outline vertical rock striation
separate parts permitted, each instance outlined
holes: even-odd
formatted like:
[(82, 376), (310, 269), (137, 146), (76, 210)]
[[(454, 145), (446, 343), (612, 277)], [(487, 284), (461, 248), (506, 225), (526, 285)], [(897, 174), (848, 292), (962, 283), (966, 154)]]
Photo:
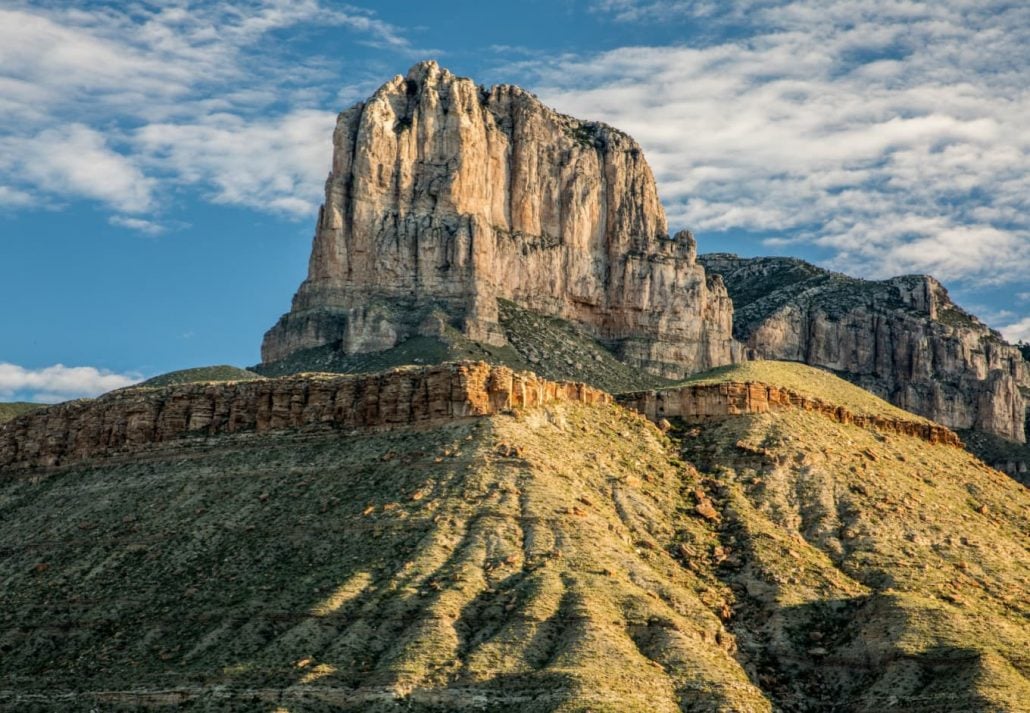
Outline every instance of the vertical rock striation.
[(382, 86), (369, 100), (341, 113), (334, 135), (333, 163), (317, 225), (308, 276), (294, 298), (292, 309), (265, 335), (261, 358), (268, 364), (296, 351), (330, 344), (348, 353), (383, 351), (417, 334), (437, 334), (450, 323), (478, 342), (504, 344), (496, 299), (505, 298), (527, 308), (578, 323), (632, 365), (672, 378), (736, 360), (738, 353), (732, 337), (732, 304), (720, 279), (708, 277), (696, 260), (696, 242), (687, 231), (670, 238), (652, 174), (638, 145), (628, 136), (603, 124), (580, 121), (551, 111), (525, 90), (507, 84), (486, 89), (425, 61)]
[(345, 429), (437, 424), (459, 418), (493, 415), (510, 409), (565, 402), (604, 405), (612, 402), (611, 395), (581, 383), (546, 381), (531, 373), (475, 362), (464, 362), (425, 367), (408, 367), (372, 375), (335, 376), (314, 374), (273, 379), (175, 384), (166, 387), (124, 389), (93, 399), (73, 401), (34, 410), (0, 426), (0, 474), (33, 467), (50, 467), (118, 453), (130, 453), (147, 445), (192, 437), (244, 432), (262, 432), (316, 426)]
[(797, 361), (831, 369), (896, 405), (956, 429), (977, 431), (1025, 443), (1026, 393), (1030, 391), (1030, 371), (1019, 349), (1006, 343), (999, 334), (953, 303), (944, 287), (932, 277), (915, 275), (874, 282), (832, 273), (794, 258), (741, 258), (726, 254), (711, 254), (699, 258), (709, 271), (723, 276), (735, 304), (734, 335), (744, 343), (751, 357)]

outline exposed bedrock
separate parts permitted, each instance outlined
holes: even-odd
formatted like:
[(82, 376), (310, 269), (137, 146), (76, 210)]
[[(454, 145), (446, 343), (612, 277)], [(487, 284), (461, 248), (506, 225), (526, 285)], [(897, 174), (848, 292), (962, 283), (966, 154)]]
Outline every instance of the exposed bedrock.
[(299, 350), (331, 344), (350, 354), (385, 350), (416, 334), (437, 334), (441, 317), (475, 340), (496, 345), (505, 342), (498, 320), (497, 297), (576, 323), (630, 364), (673, 379), (738, 359), (739, 347), (732, 338), (732, 306), (721, 279), (709, 277), (696, 261), (696, 243), (687, 231), (670, 237), (653, 176), (637, 142), (605, 124), (577, 120), (548, 109), (533, 95), (511, 84), (484, 88), (426, 61), (383, 85), (372, 97), (340, 114), (333, 139), (333, 161), (316, 229), (308, 276), (295, 296), (292, 308), (264, 337), (262, 360), (271, 363)]

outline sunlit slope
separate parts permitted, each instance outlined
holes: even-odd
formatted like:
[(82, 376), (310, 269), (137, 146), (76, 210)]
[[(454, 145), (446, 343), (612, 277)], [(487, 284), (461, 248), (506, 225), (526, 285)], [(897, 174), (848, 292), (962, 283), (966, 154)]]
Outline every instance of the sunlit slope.
[[(645, 711), (948, 712), (1030, 711), (1030, 551), (1030, 494), (957, 447), (840, 423), (819, 412), (794, 409), (675, 423), (667, 435), (623, 407), (564, 404), (386, 432), (304, 430), (177, 441), (62, 471), (0, 472), (0, 709), (53, 711), (152, 707), (273, 711)], [(770, 364), (765, 379), (862, 412), (881, 407), (835, 377), (797, 379), (808, 368)]]
[(756, 667), (756, 680), (781, 710), (798, 711), (1030, 711), (1030, 551), (1030, 498), (1025, 488), (956, 447), (929, 444), (911, 436), (887, 435), (835, 422), (816, 413), (788, 410), (678, 428), (684, 457), (697, 462), (722, 514), (720, 537), (724, 557), (717, 574), (736, 594), (732, 624), (743, 655)]
[(670, 452), (662, 435), (642, 418), (616, 407), (562, 406), (423, 430), (344, 435), (334, 432), (225, 437), (148, 450), (133, 457), (0, 485), (0, 580), (3, 584), (0, 644), (0, 708), (56, 710), (189, 704), (208, 710), (272, 710), (769, 711), (769, 703), (734, 656), (734, 641), (719, 617), (728, 615), (729, 590), (711, 575), (716, 535), (695, 511), (697, 475)]
[(903, 419), (915, 422), (930, 422), (925, 418), (896, 407), (868, 391), (846, 381), (823, 369), (796, 362), (759, 360), (724, 366), (704, 372), (677, 384), (704, 384), (757, 382), (786, 389), (844, 407), (856, 415), (869, 415)]

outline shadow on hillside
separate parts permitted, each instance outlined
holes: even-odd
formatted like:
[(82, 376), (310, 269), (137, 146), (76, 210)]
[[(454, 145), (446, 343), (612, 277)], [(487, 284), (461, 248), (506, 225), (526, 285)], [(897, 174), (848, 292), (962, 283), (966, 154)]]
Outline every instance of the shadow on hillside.
[(745, 630), (739, 622), (735, 632), (740, 638), (760, 645), (751, 649), (757, 685), (768, 694), (780, 711), (803, 713), (870, 713), (886, 710), (903, 710), (907, 713), (986, 713), (999, 710), (998, 702), (986, 699), (982, 685), (991, 675), (984, 663), (985, 652), (972, 647), (942, 643), (934, 634), (936, 622), (948, 614), (916, 598), (891, 594), (877, 594), (867, 597), (847, 598), (780, 607), (751, 601), (744, 603), (744, 613), (733, 621), (748, 620)]

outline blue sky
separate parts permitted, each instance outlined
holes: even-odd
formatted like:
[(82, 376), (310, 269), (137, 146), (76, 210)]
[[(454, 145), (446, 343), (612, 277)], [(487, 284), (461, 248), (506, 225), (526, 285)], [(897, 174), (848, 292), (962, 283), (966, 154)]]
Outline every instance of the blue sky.
[(1013, 339), (1030, 339), (1030, 80), (1030, 7), (1023, 2), (953, 0), (925, 3), (896, 0), (768, 0), (673, 2), (663, 0), (386, 2), (347, 4), (318, 0), (233, 2), (0, 2), (0, 306), (0, 398), (51, 401), (99, 393), (168, 370), (215, 363), (256, 363), (261, 337), (285, 309), (304, 275), (336, 114), (412, 64), (427, 57), (485, 84), (518, 82), (564, 113), (611, 122), (640, 140), (654, 169), (673, 229), (692, 228), (703, 251), (795, 255), (866, 278), (925, 271), (940, 277), (960, 302)]

